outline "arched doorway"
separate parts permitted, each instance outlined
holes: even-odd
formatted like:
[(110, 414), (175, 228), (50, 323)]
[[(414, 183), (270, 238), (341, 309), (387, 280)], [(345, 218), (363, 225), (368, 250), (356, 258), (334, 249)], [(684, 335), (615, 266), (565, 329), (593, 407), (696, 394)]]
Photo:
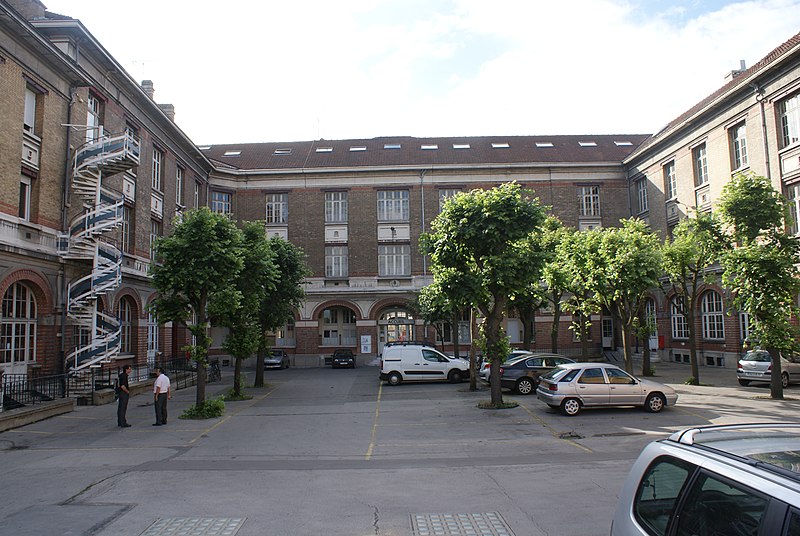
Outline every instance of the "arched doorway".
[(27, 374), (27, 364), (35, 362), (37, 327), (37, 304), (32, 290), (23, 283), (15, 282), (5, 291), (2, 301), (2, 311), (0, 321), (2, 325), (0, 332), (0, 366), (4, 374)]
[(385, 344), (389, 342), (414, 340), (414, 316), (407, 310), (400, 307), (385, 310), (380, 316), (378, 322), (378, 352), (381, 353)]
[(346, 307), (340, 306), (333, 306), (325, 309), (320, 313), (319, 320), (319, 332), (321, 339), (321, 346), (335, 347), (336, 346), (349, 346), (353, 347), (357, 346), (357, 338), (356, 315), (354, 311)]

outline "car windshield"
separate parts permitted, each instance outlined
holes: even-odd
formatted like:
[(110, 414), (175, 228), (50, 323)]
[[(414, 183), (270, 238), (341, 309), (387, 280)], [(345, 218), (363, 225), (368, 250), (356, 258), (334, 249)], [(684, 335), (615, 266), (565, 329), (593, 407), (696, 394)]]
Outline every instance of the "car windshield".
[(771, 360), (770, 354), (768, 352), (760, 351), (751, 351), (744, 355), (742, 360), (746, 361), (761, 362), (770, 362)]
[(557, 367), (552, 369), (540, 376), (540, 378), (550, 380), (556, 382), (568, 372), (568, 369)]

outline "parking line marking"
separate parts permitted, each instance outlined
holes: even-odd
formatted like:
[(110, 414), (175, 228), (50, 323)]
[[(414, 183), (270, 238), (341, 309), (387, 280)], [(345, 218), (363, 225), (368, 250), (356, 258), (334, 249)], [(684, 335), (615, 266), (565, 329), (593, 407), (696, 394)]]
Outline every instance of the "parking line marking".
[(371, 459), (372, 455), (375, 445), (375, 440), (377, 431), (379, 415), (380, 415), (380, 402), (381, 400), (383, 383), (381, 382), (379, 385), (379, 389), (376, 401), (376, 405), (373, 422), (371, 433), (371, 438), (369, 446), (365, 455), (365, 460), (368, 461)]
[(589, 448), (584, 446), (578, 443), (573, 440), (564, 438), (560, 436), (556, 430), (542, 420), (539, 416), (535, 414), (525, 405), (520, 403), (518, 407), (521, 407), (536, 421), (546, 428), (550, 432), (552, 436), (558, 439), (574, 446), (589, 453), (594, 452)]

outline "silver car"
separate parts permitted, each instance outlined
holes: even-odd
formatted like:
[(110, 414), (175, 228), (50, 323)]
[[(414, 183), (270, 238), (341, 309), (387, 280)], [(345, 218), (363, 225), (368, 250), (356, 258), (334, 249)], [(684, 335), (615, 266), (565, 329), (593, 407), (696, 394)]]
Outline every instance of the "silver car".
[(570, 416), (577, 415), (583, 407), (608, 406), (640, 406), (653, 413), (660, 412), (666, 405), (673, 406), (679, 397), (673, 388), (650, 380), (636, 378), (617, 366), (605, 363), (573, 363), (560, 365), (540, 377), (536, 396), (552, 408), (560, 408), (563, 414)]
[[(766, 350), (758, 350), (750, 350), (739, 360), (737, 370), (737, 378), (740, 385), (746, 386), (753, 382), (771, 382), (772, 360), (770, 355)], [(781, 357), (781, 382), (784, 388), (791, 383), (796, 383), (800, 382), (800, 359), (794, 356)]]

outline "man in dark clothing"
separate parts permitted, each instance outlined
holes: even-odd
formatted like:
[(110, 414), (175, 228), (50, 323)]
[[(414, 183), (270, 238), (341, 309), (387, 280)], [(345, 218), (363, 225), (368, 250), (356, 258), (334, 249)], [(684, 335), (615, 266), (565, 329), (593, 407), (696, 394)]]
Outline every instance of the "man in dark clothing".
[(118, 377), (118, 388), (117, 386), (118, 402), (117, 415), (118, 427), (130, 427), (131, 425), (127, 423), (126, 416), (127, 408), (130, 395), (129, 386), (129, 374), (132, 368), (130, 364), (124, 366), (123, 370)]

